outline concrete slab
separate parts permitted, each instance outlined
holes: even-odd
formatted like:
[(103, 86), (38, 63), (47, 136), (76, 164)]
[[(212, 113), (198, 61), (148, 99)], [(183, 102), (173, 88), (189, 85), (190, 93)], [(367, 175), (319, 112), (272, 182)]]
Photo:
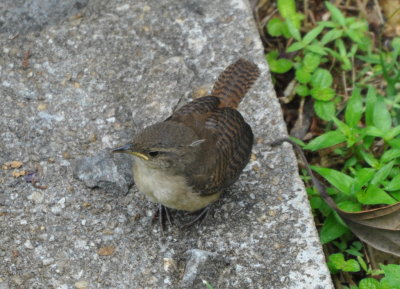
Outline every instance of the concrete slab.
[[(247, 1), (243, 0), (167, 0), (163, 1), (93, 0), (80, 6), (71, 6), (74, 13), (62, 10), (66, 17), (57, 21), (45, 21), (32, 33), (24, 26), (15, 31), (4, 25), (16, 17), (5, 1), (0, 6), (0, 15), (4, 27), (0, 39), (0, 140), (0, 258), (0, 288), (206, 288), (201, 280), (206, 280), (215, 288), (332, 288), (303, 185), (298, 176), (296, 162), (291, 148), (287, 145), (272, 149), (265, 144), (285, 135), (285, 127), (263, 55), (263, 51)], [(126, 194), (129, 181), (115, 190), (110, 186), (89, 189), (84, 183), (73, 178), (73, 164), (85, 157), (102, 155), (108, 160), (104, 149), (127, 142), (140, 128), (168, 117), (179, 100), (185, 102), (209, 89), (220, 72), (240, 56), (257, 62), (263, 73), (239, 109), (253, 128), (256, 139), (253, 158), (240, 178), (214, 207), (211, 214), (200, 227), (180, 230), (177, 225), (188, 216), (181, 212), (173, 212), (175, 224), (161, 236), (158, 226), (151, 226), (151, 215), (155, 205), (146, 201), (133, 185)], [(120, 170), (116, 165), (112, 175)], [(98, 167), (109, 167), (107, 162)]]

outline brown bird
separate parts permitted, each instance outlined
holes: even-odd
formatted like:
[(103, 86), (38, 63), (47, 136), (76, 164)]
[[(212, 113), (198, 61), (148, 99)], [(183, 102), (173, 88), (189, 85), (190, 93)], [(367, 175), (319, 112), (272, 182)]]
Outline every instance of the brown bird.
[(222, 191), (237, 180), (241, 172), (249, 160), (253, 143), (253, 134), (251, 128), (236, 109), (238, 105), (259, 75), (259, 70), (255, 63), (240, 59), (223, 70), (214, 85), (211, 95), (199, 98), (185, 105), (176, 111), (166, 120), (147, 127), (136, 135), (131, 143), (113, 150), (113, 152), (129, 153), (135, 157), (133, 169), (134, 179), (138, 189), (144, 193), (150, 201), (157, 203), (170, 208), (192, 212), (202, 209), (219, 198)]

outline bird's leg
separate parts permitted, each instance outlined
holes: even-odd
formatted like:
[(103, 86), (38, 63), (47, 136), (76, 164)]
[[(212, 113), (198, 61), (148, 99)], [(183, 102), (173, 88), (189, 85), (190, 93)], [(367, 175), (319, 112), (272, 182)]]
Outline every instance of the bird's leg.
[(172, 225), (172, 221), (171, 221), (172, 219), (170, 215), (169, 210), (168, 208), (162, 205), (161, 205), (164, 209), (165, 215), (167, 219), (168, 223), (168, 225), (172, 226), (170, 225)]
[(187, 228), (193, 225), (197, 222), (199, 222), (199, 224), (201, 224), (207, 216), (210, 210), (211, 205), (208, 205), (208, 206), (194, 213), (199, 212), (199, 213), (194, 219), (189, 222), (182, 225), (181, 228)]
[(165, 222), (164, 213), (165, 215), (169, 225), (172, 225), (171, 217), (169, 212), (168, 208), (164, 206), (161, 204), (159, 204), (157, 208), (154, 212), (152, 218), (152, 223), (154, 223), (157, 218), (159, 219), (159, 223), (162, 233), (165, 229)]

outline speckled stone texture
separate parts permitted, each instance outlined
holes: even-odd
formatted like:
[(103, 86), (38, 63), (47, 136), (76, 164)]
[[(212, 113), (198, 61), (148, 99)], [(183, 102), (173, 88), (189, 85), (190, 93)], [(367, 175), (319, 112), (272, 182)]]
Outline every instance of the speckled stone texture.
[[(49, 1), (56, 6), (57, 19), (34, 21), (36, 11), (31, 14), (36, 26), (32, 31), (26, 26), (10, 28), (16, 16), (14, 1), (6, 0), (0, 4), (0, 166), (0, 288), (205, 288), (203, 278), (215, 288), (319, 288), (328, 289), (332, 287), (304, 189), (297, 172), (296, 160), (289, 145), (272, 148), (266, 144), (285, 135), (286, 130), (263, 55), (263, 51), (247, 0), (174, 0), (152, 1), (136, 0)], [(240, 110), (253, 129), (256, 139), (252, 159), (240, 178), (213, 207), (211, 213), (201, 225), (181, 230), (180, 221), (188, 217), (185, 212), (172, 212), (174, 224), (161, 234), (158, 225), (152, 225), (151, 215), (155, 205), (146, 201), (136, 188), (127, 182), (121, 189), (111, 190), (108, 178), (105, 186), (91, 188), (73, 177), (74, 166), (86, 157), (107, 155), (107, 149), (127, 142), (140, 128), (168, 117), (178, 102), (182, 104), (208, 91), (220, 72), (239, 57), (250, 59), (258, 64), (263, 73), (241, 105)], [(111, 177), (118, 171), (118, 166), (110, 168)], [(51, 17), (51, 9), (40, 17)], [(73, 3), (60, 8), (57, 3)]]

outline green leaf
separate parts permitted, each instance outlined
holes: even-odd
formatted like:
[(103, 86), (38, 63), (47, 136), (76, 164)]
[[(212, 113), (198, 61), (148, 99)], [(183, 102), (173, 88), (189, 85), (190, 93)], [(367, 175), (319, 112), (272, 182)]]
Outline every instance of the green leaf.
[(303, 46), (307, 51), (312, 52), (318, 54), (322, 56), (326, 55), (327, 53), (325, 49), (322, 45), (312, 44), (314, 45), (309, 45)]
[(295, 73), (296, 80), (300, 83), (304, 84), (308, 83), (311, 79), (311, 73), (307, 72), (303, 67), (301, 67), (297, 69)]
[(317, 116), (326, 121), (328, 121), (332, 120), (336, 113), (336, 109), (335, 104), (331, 101), (328, 102), (324, 101), (320, 101), (316, 100), (314, 103), (314, 111), (316, 112)]
[(356, 272), (360, 271), (360, 267), (359, 263), (355, 260), (354, 259), (350, 259), (346, 261), (346, 262), (342, 268), (343, 271), (348, 272)]
[(293, 63), (288, 59), (283, 58), (277, 59), (271, 58), (273, 57), (268, 57), (268, 53), (267, 55), (267, 59), (271, 72), (278, 73), (283, 74), (281, 73), (285, 73), (288, 71), (293, 67)]
[(358, 44), (362, 44), (362, 38), (365, 37), (364, 33), (360, 32), (361, 31), (351, 30), (347, 30), (346, 33), (347, 36), (353, 41)]
[(348, 57), (348, 53), (345, 45), (343, 39), (339, 38), (335, 40), (335, 45), (337, 49), (339, 52), (339, 56), (336, 57), (338, 60), (342, 62), (342, 68), (349, 71), (352, 66), (349, 58)]
[(377, 137), (383, 137), (384, 133), (381, 130), (376, 127), (373, 126), (369, 126), (365, 128), (362, 131), (365, 135)]
[(341, 253), (334, 253), (336, 254), (332, 254), (328, 257), (329, 259), (329, 263), (335, 268), (339, 270), (344, 266), (345, 262), (346, 262), (343, 254)]
[(399, 157), (400, 157), (400, 149), (390, 149), (386, 151), (385, 151), (381, 157), (380, 161), (383, 163), (386, 163), (395, 159)]
[(332, 28), (332, 29), (336, 27), (338, 25), (332, 21), (319, 21), (318, 24), (322, 25), (326, 28)]
[[(348, 168), (356, 166), (357, 163), (358, 165), (358, 160), (353, 154), (353, 156), (346, 160), (345, 165), (344, 163), (344, 168)], [(344, 155), (344, 153), (343, 153), (339, 155)]]
[(381, 281), (382, 285), (385, 285), (390, 286), (386, 288), (395, 289), (399, 289), (400, 287), (400, 265), (390, 264), (388, 265), (380, 265), (380, 267), (384, 270), (385, 274), (385, 276)]
[(355, 177), (356, 190), (358, 191), (374, 177), (376, 170), (372, 168), (363, 168), (359, 170), (358, 170)]
[(387, 164), (377, 171), (374, 177), (371, 182), (371, 184), (378, 185), (382, 183), (387, 177), (391, 171), (394, 164), (394, 161), (391, 162)]
[[(365, 268), (367, 268), (365, 263), (363, 259), (362, 258), (363, 254), (360, 252), (360, 248), (353, 246), (349, 249), (348, 249), (344, 251), (347, 252), (349, 254), (357, 257), (357, 261), (358, 261), (361, 267), (362, 268), (364, 269), (363, 265), (365, 265)], [(360, 243), (360, 245), (362, 249), (362, 245)], [(354, 243), (356, 243), (355, 241)]]
[(334, 50), (327, 47), (325, 47), (325, 52), (326, 50), (329, 54), (333, 55), (331, 56), (337, 59), (337, 60), (341, 61), (341, 57), (338, 52), (337, 52)]
[[(302, 39), (301, 40), (301, 35), (299, 29), (296, 27), (291, 19), (287, 18), (286, 21), (287, 27), (291, 36), (296, 40), (300, 42)], [(303, 44), (304, 46), (304, 43)]]
[(311, 84), (314, 88), (327, 88), (331, 86), (333, 82), (333, 78), (331, 73), (328, 70), (320, 68), (314, 72)]
[(318, 66), (319, 66), (321, 61), (321, 57), (318, 55), (314, 53), (308, 53), (304, 56), (303, 63), (304, 70), (310, 73), (314, 72)]
[(279, 73), (285, 73), (290, 70), (293, 66), (293, 64), (289, 59), (281, 58), (282, 59), (278, 59), (276, 68), (276, 72)]
[(297, 13), (291, 17), (290, 18), (293, 22), (297, 29), (300, 29), (302, 27), (302, 23), (301, 22), (305, 17), (304, 15), (300, 13)]
[(382, 131), (384, 132), (388, 132), (389, 131), (391, 127), (392, 121), (389, 110), (388, 110), (387, 106), (384, 101), (380, 96), (375, 104), (373, 115), (373, 121), (374, 125)]
[(309, 95), (310, 93), (310, 92), (307, 86), (305, 85), (298, 85), (296, 88), (296, 93), (301, 96), (304, 97)]
[(354, 179), (351, 177), (341, 172), (337, 171), (333, 169), (319, 167), (311, 166), (311, 168), (323, 177), (333, 186), (343, 193), (347, 195), (351, 195), (351, 188), (354, 183)]
[(286, 52), (290, 53), (293, 52), (300, 50), (304, 48), (304, 45), (300, 42), (295, 42), (286, 49)]
[(359, 152), (361, 156), (370, 166), (374, 168), (378, 168), (379, 164), (379, 162), (373, 155), (362, 150), (359, 151)]
[(310, 93), (313, 98), (317, 100), (324, 101), (328, 101), (335, 97), (335, 90), (329, 87), (321, 88), (322, 87), (318, 87), (310, 90)]
[(359, 88), (354, 88), (351, 97), (347, 103), (345, 113), (345, 118), (346, 124), (347, 124), (351, 127), (356, 127), (360, 121), (361, 120), (362, 112), (362, 100)]
[[(359, 263), (361, 267), (364, 271), (367, 271), (368, 269), (368, 267), (366, 263), (362, 257), (361, 255), (355, 255), (357, 256), (357, 260)], [(358, 251), (360, 251), (362, 248), (363, 247), (361, 243), (357, 241), (352, 244), (356, 243), (360, 245), (358, 246), (357, 247)]]
[(362, 51), (365, 51), (367, 47), (370, 43), (370, 39), (364, 32), (356, 30), (346, 30), (346, 34), (353, 42), (357, 43)]
[(295, 16), (296, 12), (297, 14), (296, 9), (295, 0), (278, 0), (277, 3), (279, 13), (285, 18), (289, 18)]
[(206, 289), (214, 289), (206, 280), (202, 280), (203, 284), (208, 288)]
[(342, 39), (340, 38), (335, 41), (335, 45), (339, 51), (339, 53), (342, 58), (347, 56), (347, 53), (345, 45)]
[(374, 137), (365, 135), (363, 138), (363, 147), (366, 149), (370, 149), (372, 145), (373, 144), (375, 139)]
[(325, 244), (334, 240), (338, 238), (348, 231), (348, 230), (349, 229), (339, 222), (337, 220), (334, 214), (332, 212), (326, 219), (323, 226), (322, 226), (320, 234), (320, 239), (322, 244)]
[(400, 138), (395, 138), (397, 139), (393, 139), (389, 141), (388, 142), (391, 147), (394, 148), (400, 149)]
[(400, 37), (397, 37), (393, 38), (393, 39), (391, 43), (391, 45), (395, 51), (400, 51)]
[(286, 25), (281, 19), (277, 18), (273, 18), (269, 21), (268, 22), (266, 27), (267, 29), (267, 31), (271, 36), (276, 37), (283, 35)]
[(289, 136), (291, 137), (289, 137), (291, 141), (295, 143), (301, 147), (304, 147), (305, 145), (305, 143), (301, 140), (295, 137)]
[(392, 139), (398, 135), (400, 134), (400, 126), (396, 126), (396, 127), (390, 129), (383, 137), (385, 140), (386, 141), (388, 141)]
[(321, 149), (325, 148), (330, 147), (343, 142), (347, 140), (346, 139), (344, 135), (339, 131), (330, 131), (328, 132), (323, 134), (314, 139), (305, 146), (304, 145), (303, 149), (315, 151)]
[(341, 201), (343, 202), (338, 202), (337, 204), (340, 209), (347, 212), (357, 212), (362, 210), (362, 207), (360, 203), (352, 201)]
[(341, 58), (342, 63), (341, 68), (344, 70), (349, 70), (353, 67), (352, 66), (350, 59), (346, 56)]
[(388, 204), (388, 205), (396, 203), (396, 200), (395, 200), (384, 191), (376, 186), (374, 185), (369, 185), (368, 189), (365, 192), (361, 192), (357, 193), (357, 198), (360, 203), (368, 205), (383, 204)]
[(343, 30), (333, 29), (329, 31), (322, 37), (321, 42), (321, 44), (324, 45), (336, 39), (341, 37), (343, 34)]
[(358, 55), (355, 57), (365, 62), (372, 64), (380, 64), (381, 62), (379, 58), (379, 55), (375, 54), (373, 54), (367, 57), (359, 55)]
[(361, 20), (356, 20), (358, 21), (353, 23), (347, 27), (351, 30), (356, 30), (360, 31), (365, 32), (368, 30), (368, 26), (367, 23), (363, 22), (359, 21)]
[(341, 240), (337, 240), (332, 242), (339, 250), (339, 251), (343, 251), (346, 250), (347, 246), (348, 248), (348, 244), (345, 241), (340, 239)]
[(369, 85), (366, 100), (366, 109), (365, 113), (366, 125), (369, 126), (373, 125), (373, 116), (376, 100), (377, 102), (377, 93), (374, 87)]
[(343, 27), (347, 26), (346, 25), (346, 21), (345, 17), (337, 7), (336, 7), (332, 4), (328, 2), (325, 2), (325, 4), (327, 8), (331, 13), (332, 17), (332, 19), (338, 23)]
[(265, 57), (268, 63), (269, 62), (275, 60), (278, 58), (279, 54), (278, 50), (272, 50), (266, 54)]
[(355, 56), (358, 49), (358, 45), (357, 44), (353, 44), (351, 47), (350, 52), (348, 55), (349, 57), (353, 57)]
[(309, 199), (310, 203), (312, 209), (318, 209), (322, 206), (323, 202), (321, 198), (319, 196), (315, 196)]
[[(364, 255), (357, 250), (353, 248), (351, 248), (346, 250), (345, 251), (345, 252), (351, 255), (359, 257), (359, 256), (363, 256)], [(359, 261), (358, 258), (357, 260)]]
[(361, 280), (359, 284), (359, 289), (380, 289), (382, 288), (380, 284), (376, 279), (372, 278), (365, 278)]
[(398, 175), (394, 177), (384, 189), (387, 191), (396, 191), (400, 190), (400, 175)]
[(307, 33), (303, 38), (303, 44), (307, 45), (311, 43), (311, 41), (312, 41), (321, 33), (324, 28), (324, 26), (320, 25), (318, 25)]
[(346, 124), (335, 117), (332, 119), (335, 124), (342, 133), (347, 137), (351, 135), (351, 128)]

